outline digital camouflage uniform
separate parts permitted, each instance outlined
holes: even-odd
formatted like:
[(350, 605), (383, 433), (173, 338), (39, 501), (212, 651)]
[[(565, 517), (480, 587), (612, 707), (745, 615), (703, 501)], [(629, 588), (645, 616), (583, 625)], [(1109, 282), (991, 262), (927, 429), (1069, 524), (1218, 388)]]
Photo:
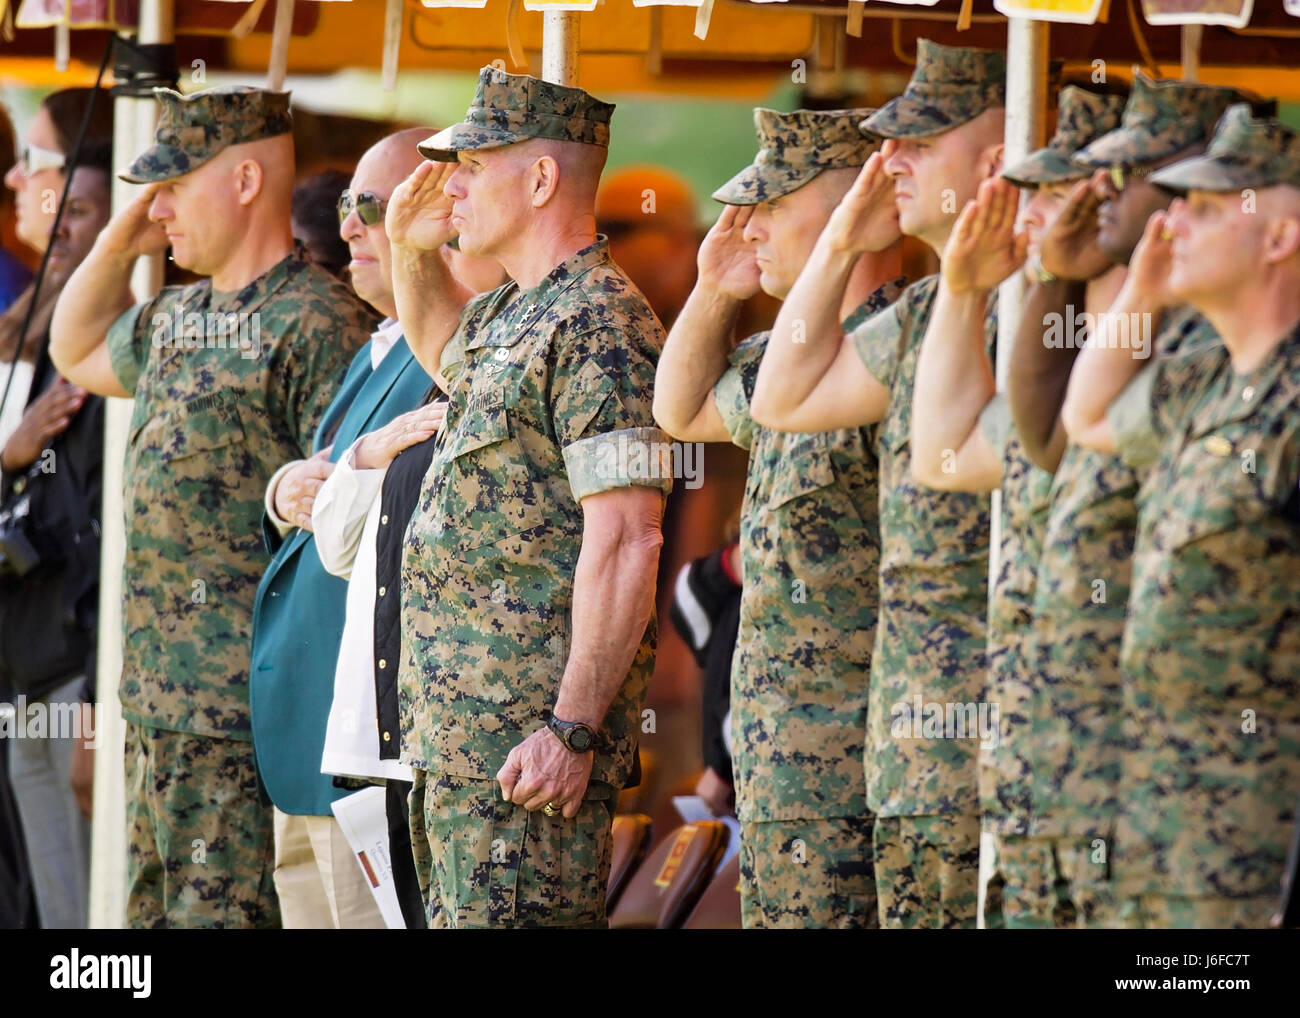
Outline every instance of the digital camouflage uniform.
[[(1033, 744), (1031, 724), (1036, 682), (1031, 651), (1035, 589), (1050, 504), (1052, 475), (1030, 462), (1013, 427), (1006, 398), (1000, 394), (987, 405), (980, 419), (983, 432), (1003, 463), (1002, 494), (1003, 513), (998, 560), (989, 616), (989, 700), (1000, 705), (997, 741), (981, 746), (979, 775), (982, 830), (994, 839), (994, 865), (983, 908), (986, 927), (1045, 928), (1073, 924), (1075, 911), (1060, 869), (1070, 863), (1050, 840), (1028, 836), (1033, 812)], [(1060, 94), (1056, 130), (1048, 144), (1002, 172), (1002, 176), (1018, 186), (1029, 188), (1079, 180), (1091, 171), (1072, 160), (1073, 152), (1119, 124), (1124, 98), (1097, 94), (1069, 85)]]
[[(441, 909), (431, 926), (604, 926), (613, 811), (635, 755), (643, 702), (654, 664), (656, 629), (652, 618), (628, 674), (601, 724), (590, 784), (577, 819), (569, 820), (502, 801), (495, 777), (511, 749), (541, 727), (558, 694), (571, 646), (574, 573), (583, 538), (582, 498), (638, 484), (669, 491), (672, 465), (664, 460), (666, 437), (654, 426), (650, 398), (663, 329), (639, 292), (610, 259), (603, 237), (555, 267), (536, 287), (523, 292), (513, 282), (470, 302), (449, 345), (464, 362), (451, 385), (446, 421), (407, 534), (403, 574), (402, 656), (399, 679), (404, 758), (417, 770), (411, 803), (412, 837)], [(468, 118), (420, 146), (426, 155), (449, 160), (457, 150), (541, 137), (605, 145), (612, 107), (576, 89), (485, 68)]]
[[(345, 285), (312, 265), (300, 247), (237, 293), (215, 293), (207, 279), (183, 288), (171, 288), (125, 313), (109, 330), (107, 342), (116, 376), (135, 401), (125, 466), (126, 539), (123, 600), (123, 667), (120, 696), (127, 725), (128, 923), (133, 926), (277, 926), (279, 917), (272, 884), (272, 819), (259, 797), (250, 731), (248, 677), (253, 600), (267, 560), (260, 529), (266, 481), (283, 462), (309, 455), (314, 430), (355, 352), (367, 340), (373, 319)], [(125, 178), (139, 182), (169, 179), (198, 165), (227, 146), (288, 131), (287, 95), (243, 89), (206, 92), (186, 99), (159, 89), (163, 109), (155, 147), (136, 160)], [(244, 330), (212, 331), (207, 313), (242, 316)]]
[[(1054, 476), (1032, 610), (1031, 675), (1028, 746), (1029, 810), (1022, 843), (997, 846), (1010, 859), (1004, 901), (1018, 896), (1025, 906), (1008, 905), (1008, 910), (1040, 924), (1073, 906), (1078, 924), (1088, 926), (1120, 925), (1110, 870), (1122, 746), (1119, 650), (1126, 619), (1140, 475), (1118, 457), (1069, 443)], [(1208, 138), (1220, 113), (1237, 94), (1231, 90), (1188, 83), (1155, 82), (1138, 73), (1119, 127), (1102, 135), (1071, 157), (1086, 169), (1161, 159)], [(1200, 316), (1185, 308), (1169, 313), (1151, 342), (1156, 359), (1171, 357), (1186, 345), (1201, 345), (1216, 338)], [(1014, 181), (1033, 182), (1032, 170), (1022, 164), (1007, 171)]]
[[(1141, 373), (1110, 407), (1109, 420), (1119, 451), (1139, 464), (1155, 463), (1140, 496), (1129, 615), (1120, 661), (1129, 748), (1121, 767), (1119, 818), (1113, 866), (1133, 924), (1205, 927), (1265, 926), (1277, 900), (1295, 816), (1300, 763), (1300, 525), (1300, 322), (1295, 322), (1277, 347), (1253, 370), (1237, 373), (1222, 343), (1198, 349)], [(1152, 183), (1179, 192), (1194, 190), (1234, 193), (1283, 185), (1300, 188), (1300, 134), (1274, 120), (1252, 120), (1244, 103), (1223, 117), (1207, 154), (1169, 166), (1153, 176)]]
[[(755, 424), (748, 409), (769, 333), (747, 338), (732, 351), (729, 367), (714, 386), (714, 401), (735, 444), (751, 452), (739, 530), (744, 582), (731, 686), (731, 719), (737, 814), (741, 827), (742, 919), (746, 928), (858, 928), (878, 926), (871, 839), (872, 819), (867, 807), (863, 756), (870, 660), (877, 619), (879, 552), (877, 468), (871, 427), (802, 435), (772, 431)], [(876, 146), (857, 127), (867, 110), (780, 113), (759, 108), (754, 115), (760, 147), (754, 162), (716, 191), (713, 198), (732, 205), (753, 205), (792, 193), (826, 169), (860, 167)], [(849, 329), (897, 299), (904, 281), (900, 279), (873, 292), (844, 323)]]
[[(890, 391), (889, 409), (877, 430), (881, 530), (880, 619), (871, 669), (866, 749), (868, 806), (876, 816), (873, 840), (881, 925), (896, 927), (975, 927), (979, 846), (976, 753), (980, 733), (976, 717), (985, 705), (987, 576), (990, 501), (987, 495), (939, 492), (914, 482), (911, 471), (912, 400), (918, 356), (933, 308), (939, 277), (933, 275), (910, 285), (892, 306), (847, 333), (871, 374)], [(1005, 56), (1002, 52), (946, 47), (920, 39), (916, 69), (904, 93), (862, 122), (863, 131), (888, 138), (930, 137), (961, 126), (1004, 102)], [(984, 328), (990, 355), (996, 335), (996, 297), (990, 300)]]

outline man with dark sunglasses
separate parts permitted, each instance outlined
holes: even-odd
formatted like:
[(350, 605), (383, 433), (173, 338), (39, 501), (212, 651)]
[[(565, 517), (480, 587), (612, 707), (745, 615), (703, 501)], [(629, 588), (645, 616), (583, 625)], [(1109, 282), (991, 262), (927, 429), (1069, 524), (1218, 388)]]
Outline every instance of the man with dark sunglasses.
[[(345, 610), (347, 583), (326, 572), (316, 550), (310, 517), (316, 494), (341, 455), (349, 455), (356, 438), (419, 406), (431, 383), (403, 339), (392, 294), (391, 261), (382, 215), (387, 196), (422, 160), (414, 146), (430, 132), (418, 128), (386, 137), (365, 153), (337, 203), (340, 237), (349, 245), (352, 288), (385, 317), (353, 361), (339, 393), (324, 414), (312, 457), (290, 462), (276, 472), (268, 486), (263, 530), (272, 558), (255, 601), (250, 696), (253, 736), (259, 772), (274, 805), (276, 886), (284, 928), (381, 928), (385, 925), (365, 877), (329, 805), (357, 789), (320, 771)], [(430, 431), (410, 433), (412, 443), (428, 437)]]

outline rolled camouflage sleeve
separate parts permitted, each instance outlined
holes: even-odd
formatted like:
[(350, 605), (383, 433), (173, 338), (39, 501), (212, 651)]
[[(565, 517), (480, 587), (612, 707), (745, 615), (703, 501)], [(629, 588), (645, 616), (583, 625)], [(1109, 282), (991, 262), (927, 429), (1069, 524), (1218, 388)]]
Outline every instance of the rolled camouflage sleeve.
[(1158, 363), (1134, 377), (1107, 410), (1107, 417), (1117, 449), (1124, 463), (1131, 468), (1139, 470), (1149, 468), (1158, 457), (1162, 437), (1158, 417), (1153, 411), (1153, 396), (1162, 365)]
[(887, 388), (891, 386), (899, 365), (906, 324), (903, 311), (905, 301), (899, 300), (885, 310), (868, 318), (863, 322), (850, 330), (847, 335), (865, 366), (878, 381)]
[[(125, 391), (134, 393), (148, 359), (151, 331), (148, 327), (153, 317), (152, 311), (159, 300), (155, 297), (149, 301), (136, 305), (122, 313), (109, 328), (105, 338), (113, 371)], [(146, 328), (141, 329), (142, 322)]]
[(753, 437), (753, 421), (750, 410), (750, 402), (766, 343), (767, 333), (762, 333), (748, 338), (739, 344), (729, 355), (729, 367), (715, 384), (713, 391), (715, 404), (734, 445), (747, 450), (751, 449)]
[(602, 330), (583, 337), (558, 358), (552, 383), (552, 411), (555, 433), (560, 446), (573, 495), (577, 501), (594, 494), (631, 486), (651, 486), (667, 494), (672, 489), (672, 440), (654, 423), (651, 405), (655, 365), (651, 356), (638, 342), (613, 330)]
[(1012, 427), (1012, 422), (1008, 400), (1004, 393), (998, 393), (986, 404), (979, 416), (979, 428), (999, 459), (1004, 459)]

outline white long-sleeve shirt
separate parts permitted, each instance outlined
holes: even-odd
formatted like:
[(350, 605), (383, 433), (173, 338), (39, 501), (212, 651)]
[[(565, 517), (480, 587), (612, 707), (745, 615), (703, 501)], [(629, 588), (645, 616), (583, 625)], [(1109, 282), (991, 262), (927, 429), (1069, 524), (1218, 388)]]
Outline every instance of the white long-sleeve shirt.
[(345, 621), (335, 673), (334, 692), (321, 764), (322, 772), (351, 777), (414, 780), (410, 767), (396, 760), (380, 758), (374, 668), (374, 621), (377, 575), (376, 543), (381, 505), (380, 495), (387, 469), (356, 469), (354, 463), (355, 443), (339, 459), (334, 470), (315, 497), (312, 518), (317, 553), (327, 572), (348, 580)]

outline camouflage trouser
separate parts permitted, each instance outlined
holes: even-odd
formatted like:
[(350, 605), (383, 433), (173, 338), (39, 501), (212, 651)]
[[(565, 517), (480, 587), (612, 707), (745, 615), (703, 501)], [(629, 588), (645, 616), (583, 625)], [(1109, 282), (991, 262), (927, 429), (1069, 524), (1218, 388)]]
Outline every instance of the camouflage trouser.
[(741, 881), (742, 917), (744, 928), (878, 928), (872, 841), (872, 816), (745, 823), (741, 831)]
[(1175, 897), (1159, 895), (1145, 895), (1125, 900), (1119, 905), (1120, 922), (1131, 928), (1166, 929), (1180, 928), (1189, 929), (1267, 928), (1270, 918), (1277, 909), (1278, 895), (1270, 895), (1237, 899), (1217, 897)]
[(975, 928), (977, 916), (980, 816), (971, 814), (937, 815), (875, 818), (873, 837), (876, 881), (881, 926), (888, 928)]
[(279, 928), (280, 916), (273, 880), (274, 853), (272, 808), (260, 802), (252, 742), (163, 730), (130, 722), (126, 724), (127, 922), (129, 927)]
[(993, 835), (995, 850), (993, 870), (986, 888), (984, 914), (986, 928), (1034, 929), (1063, 928), (1121, 928), (1132, 924), (1121, 921), (1105, 855), (1110, 839), (1075, 837), (1036, 837)]
[(577, 816), (570, 820), (502, 801), (497, 781), (465, 778), (416, 770), (410, 803), (412, 841), (421, 888), (426, 897), (430, 928), (538, 927), (542, 926), (607, 928), (605, 899), (611, 864), (611, 827), (616, 801), (609, 786), (592, 785)]

